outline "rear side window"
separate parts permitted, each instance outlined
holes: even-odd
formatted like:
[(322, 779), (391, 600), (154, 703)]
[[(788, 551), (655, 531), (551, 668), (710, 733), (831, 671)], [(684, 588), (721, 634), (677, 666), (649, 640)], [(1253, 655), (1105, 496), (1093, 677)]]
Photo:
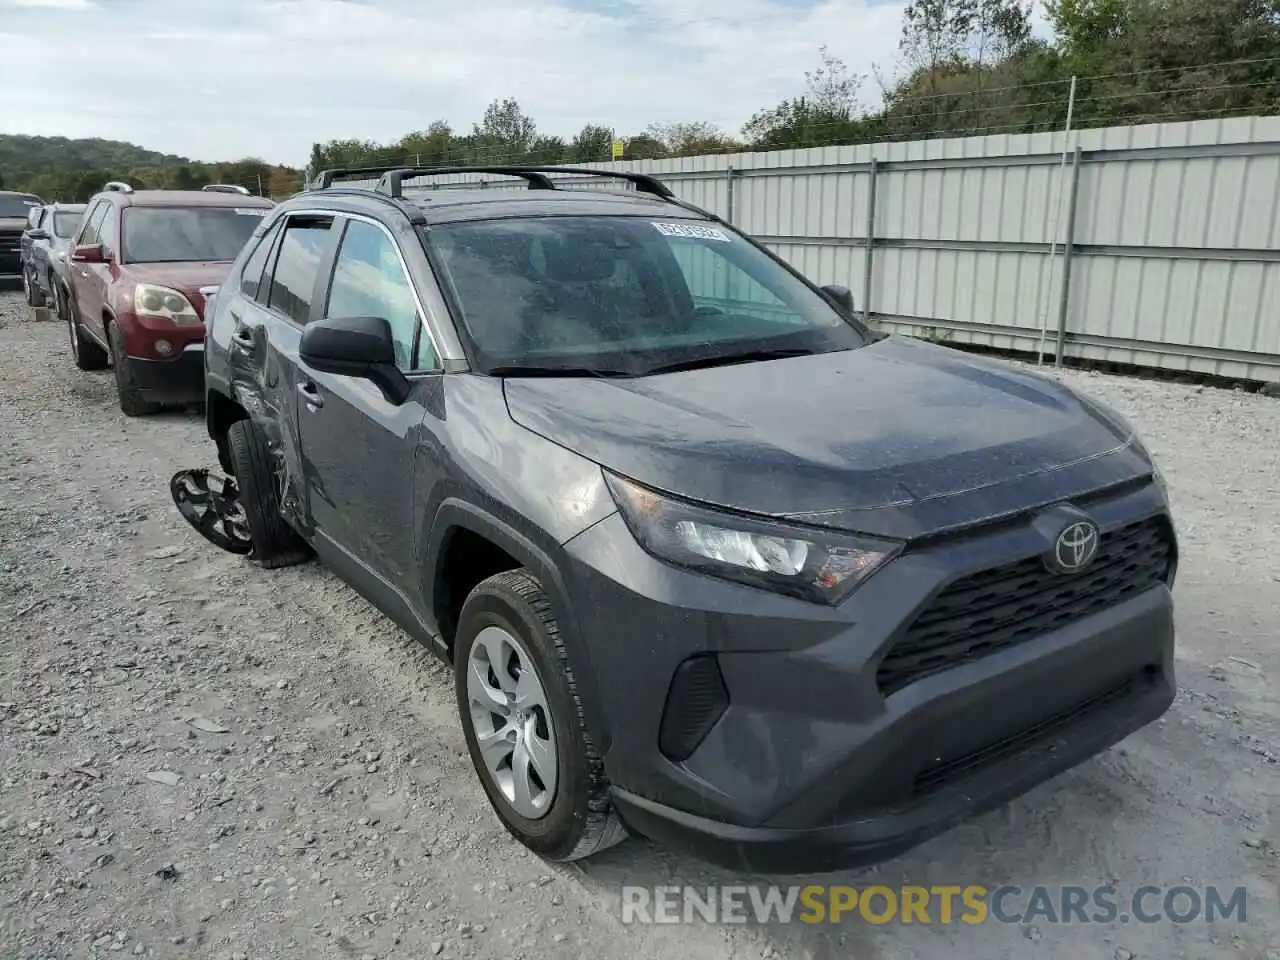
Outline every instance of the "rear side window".
[(266, 292), (261, 283), (268, 257), (280, 232), (280, 223), (278, 222), (262, 237), (246, 262), (241, 272), (241, 294), (250, 299), (261, 300), (266, 298), (259, 295)]
[(269, 287), (268, 306), (281, 312), (299, 324), (306, 324), (309, 320), (317, 279), (328, 261), (333, 241), (332, 218), (306, 218), (290, 218), (285, 226)]

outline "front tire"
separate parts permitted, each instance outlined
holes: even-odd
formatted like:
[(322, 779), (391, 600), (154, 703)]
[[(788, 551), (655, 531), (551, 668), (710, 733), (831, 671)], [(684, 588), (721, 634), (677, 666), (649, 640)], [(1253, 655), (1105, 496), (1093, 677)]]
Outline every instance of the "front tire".
[(85, 335), (70, 304), (66, 302), (65, 307), (71, 351), (77, 367), (81, 370), (92, 371), (105, 369), (108, 365), (108, 354), (100, 346)]
[(127, 355), (122, 333), (114, 322), (107, 326), (108, 343), (110, 347), (111, 361), (117, 388), (120, 408), (126, 416), (135, 417), (153, 414), (161, 409), (160, 405), (144, 400), (140, 389), (134, 381), (127, 364)]
[(244, 510), (252, 546), (251, 559), (263, 568), (272, 569), (298, 564), (310, 558), (311, 552), (305, 543), (289, 525), (282, 514), (279, 489), (270, 451), (261, 430), (248, 419), (234, 422), (227, 432), (227, 444), (241, 503)]
[(584, 717), (573, 673), (549, 600), (538, 581), (524, 569), (490, 576), (473, 590), (462, 608), (454, 653), (455, 691), (468, 751), (493, 808), (508, 831), (533, 852), (551, 861), (572, 861), (595, 854), (623, 840), (627, 834), (611, 805), (607, 778)]

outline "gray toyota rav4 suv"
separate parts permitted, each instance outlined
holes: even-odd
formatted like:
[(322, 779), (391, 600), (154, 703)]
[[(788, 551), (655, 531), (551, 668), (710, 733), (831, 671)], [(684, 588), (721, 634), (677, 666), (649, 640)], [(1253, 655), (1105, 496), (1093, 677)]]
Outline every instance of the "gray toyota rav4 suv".
[(372, 189), (342, 184), (349, 171), (331, 171), (265, 216), (214, 299), (205, 347), (208, 428), (229, 479), (185, 495), (209, 537), (269, 568), (318, 556), (387, 615), (453, 665), (460, 720), (473, 763), (496, 813), (519, 841), (551, 860), (581, 858), (635, 832), (732, 868), (797, 872), (882, 860), (1075, 765), (1163, 714), (1174, 695), (1173, 581), (1178, 553), (1163, 480), (1130, 425), (1109, 407), (1023, 368), (872, 330), (857, 320), (846, 288), (816, 286), (733, 226), (681, 201), (651, 176), (557, 167), (386, 170)]

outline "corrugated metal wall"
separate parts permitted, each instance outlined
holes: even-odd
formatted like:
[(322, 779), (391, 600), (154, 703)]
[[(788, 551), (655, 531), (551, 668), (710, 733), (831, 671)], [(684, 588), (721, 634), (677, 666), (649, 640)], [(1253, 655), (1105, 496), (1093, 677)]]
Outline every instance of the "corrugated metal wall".
[(1055, 354), (1061, 337), (1064, 355), (1261, 380), (1280, 380), (1280, 116), (1092, 129), (1070, 134), (1064, 146), (1063, 134), (1006, 135), (601, 164), (595, 166), (656, 174), (684, 199), (717, 213), (758, 238), (817, 283), (843, 283), (853, 291), (856, 307), (883, 328), (940, 339)]

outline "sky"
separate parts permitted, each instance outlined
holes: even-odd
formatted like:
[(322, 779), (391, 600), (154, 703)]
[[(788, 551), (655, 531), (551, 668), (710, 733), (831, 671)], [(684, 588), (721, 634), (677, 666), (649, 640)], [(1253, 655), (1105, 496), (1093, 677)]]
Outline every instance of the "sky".
[[(209, 162), (256, 156), (269, 162), (305, 166), (313, 142), (347, 137), (389, 142), (440, 119), (467, 133), (491, 100), (514, 96), (542, 133), (571, 136), (589, 122), (615, 127), (619, 134), (638, 133), (651, 123), (705, 120), (734, 135), (753, 113), (804, 91), (805, 72), (818, 66), (821, 44), (856, 72), (896, 73), (903, 0), (309, 0), (0, 0), (0, 133), (112, 138)], [(864, 90), (869, 97), (877, 87), (870, 77)]]

